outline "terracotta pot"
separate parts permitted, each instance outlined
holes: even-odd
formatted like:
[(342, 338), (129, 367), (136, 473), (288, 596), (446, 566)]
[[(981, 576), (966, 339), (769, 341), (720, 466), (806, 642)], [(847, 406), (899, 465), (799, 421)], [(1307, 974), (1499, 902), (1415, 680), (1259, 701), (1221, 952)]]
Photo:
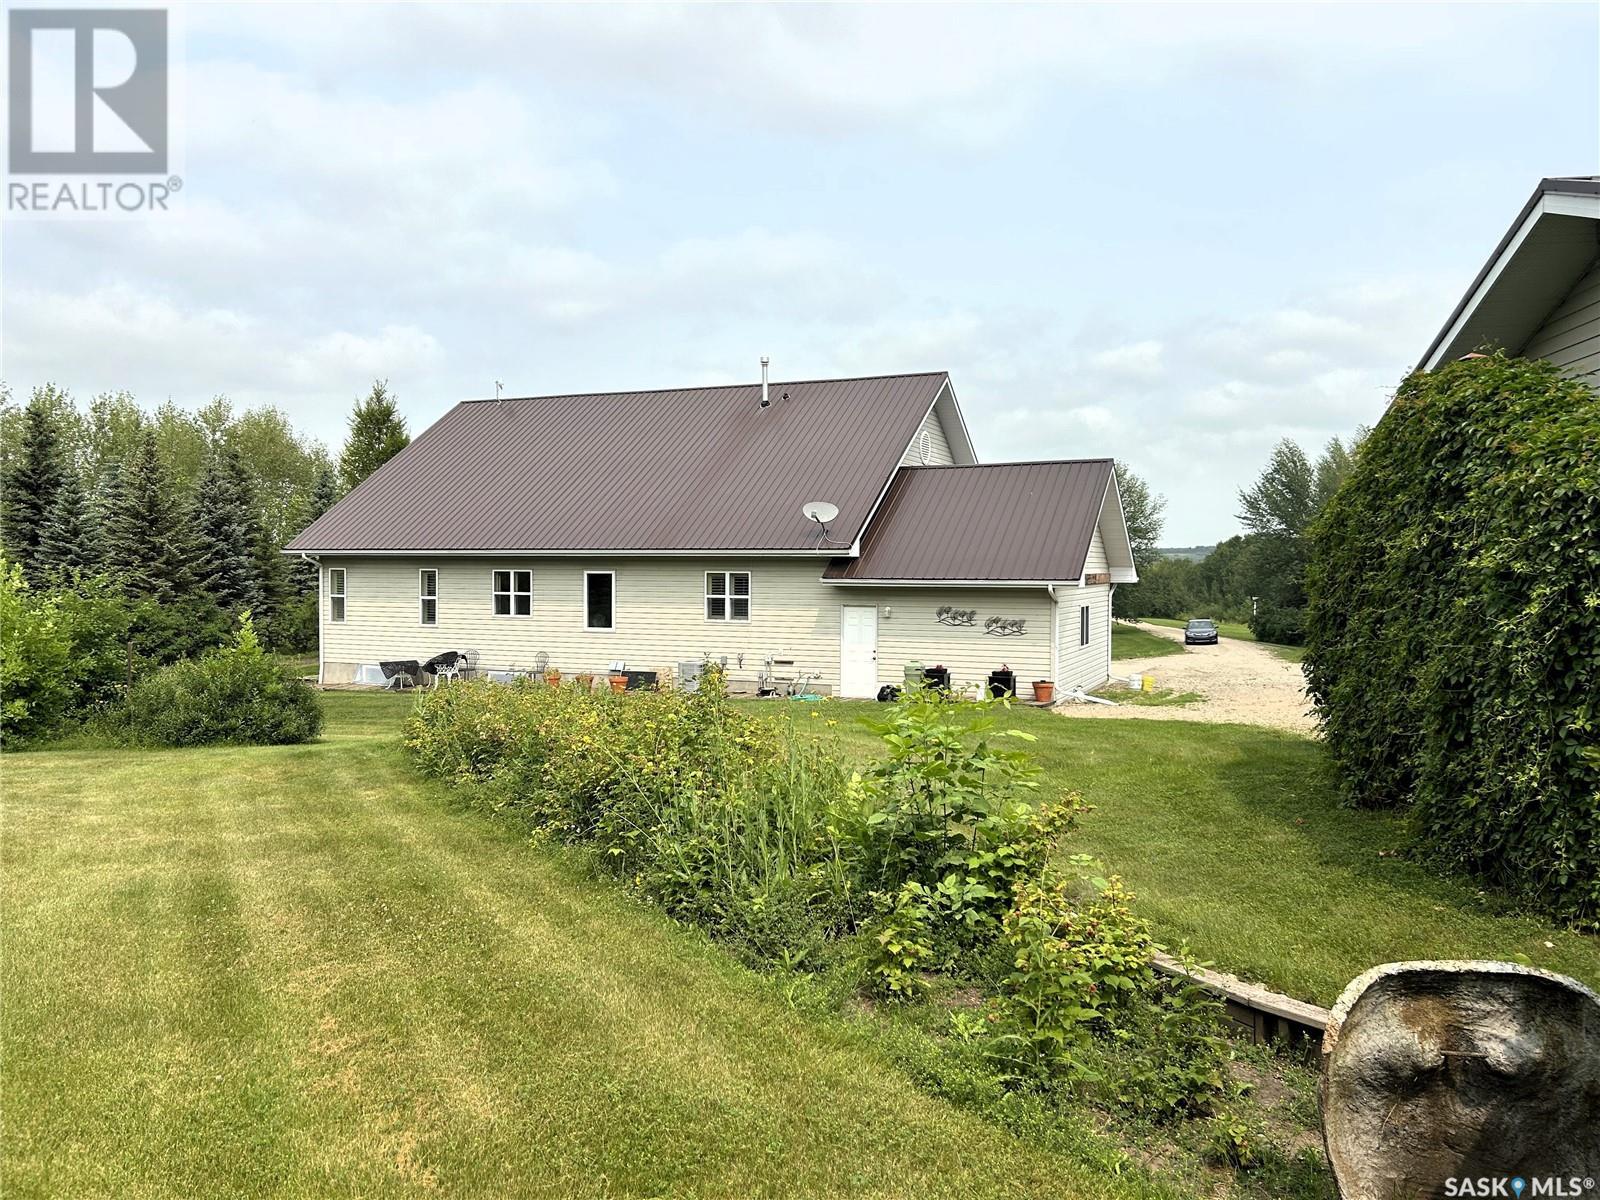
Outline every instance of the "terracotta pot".
[(609, 675), (608, 681), (612, 691), (619, 694), (625, 692), (627, 685), (627, 677), (624, 675)]
[(1052, 703), (1054, 695), (1054, 682), (1046, 680), (1037, 680), (1032, 683), (1034, 700), (1039, 703)]
[(583, 692), (588, 692), (592, 690), (594, 678), (592, 674), (581, 673), (574, 676), (574, 682), (577, 689)]
[(553, 688), (560, 686), (562, 675), (560, 671), (554, 669), (546, 671), (544, 678), (547, 685)]

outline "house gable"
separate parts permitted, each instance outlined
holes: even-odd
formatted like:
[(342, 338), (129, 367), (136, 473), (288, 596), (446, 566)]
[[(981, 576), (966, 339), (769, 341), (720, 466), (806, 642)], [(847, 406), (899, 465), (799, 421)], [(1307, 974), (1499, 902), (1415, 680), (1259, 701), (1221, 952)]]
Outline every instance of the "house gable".
[[(1595, 346), (1588, 339), (1600, 337), (1600, 312), (1582, 299), (1600, 261), (1600, 177), (1545, 178), (1422, 357), (1421, 369), (1429, 370), (1485, 347), (1549, 358), (1576, 374), (1593, 376)], [(1566, 324), (1546, 338), (1543, 330), (1562, 322)]]

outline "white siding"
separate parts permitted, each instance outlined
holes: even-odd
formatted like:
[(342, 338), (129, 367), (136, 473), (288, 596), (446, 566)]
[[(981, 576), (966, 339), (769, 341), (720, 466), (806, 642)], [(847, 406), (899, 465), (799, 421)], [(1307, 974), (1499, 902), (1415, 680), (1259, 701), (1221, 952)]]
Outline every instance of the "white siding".
[(1600, 384), (1600, 260), (1599, 259), (1527, 343), (1524, 357), (1547, 359), (1570, 375), (1594, 386)]
[[(1047, 593), (1037, 588), (946, 589), (842, 587), (821, 582), (822, 559), (577, 558), (329, 558), (323, 564), (346, 569), (347, 615), (344, 623), (332, 623), (324, 587), (323, 650), (326, 683), (348, 681), (357, 665), (407, 658), (425, 659), (447, 649), (477, 650), (484, 668), (531, 667), (540, 651), (563, 673), (600, 672), (618, 658), (634, 669), (671, 673), (678, 661), (727, 657), (734, 682), (752, 683), (769, 655), (792, 656), (803, 669), (820, 672), (823, 691), (837, 690), (841, 605), (877, 604), (880, 682), (900, 682), (905, 661), (947, 666), (956, 685), (979, 684), (1002, 662), (1015, 670), (1021, 685), (1051, 675), (1051, 613)], [(704, 618), (704, 573), (709, 570), (748, 570), (752, 577), (751, 620), (747, 623), (713, 622)], [(533, 571), (532, 616), (491, 616), (491, 571), (498, 568)], [(586, 570), (615, 571), (614, 629), (590, 631), (584, 627), (583, 575)], [(439, 571), (438, 624), (424, 627), (419, 623), (418, 570), (425, 566)], [(1022, 636), (998, 637), (984, 633), (984, 622), (993, 616), (1025, 619)], [(940, 624), (934, 613), (942, 605), (979, 611), (974, 627)]]
[[(953, 465), (955, 460), (943, 426), (935, 408), (930, 410), (902, 460), (902, 465)], [(923, 455), (923, 434), (927, 435), (927, 456)]]
[[(1062, 689), (1080, 688), (1089, 689), (1099, 686), (1109, 676), (1110, 654), (1110, 587), (1106, 585), (1062, 586), (1057, 588), (1058, 611), (1059, 669), (1058, 687)], [(1083, 646), (1081, 638), (1081, 611), (1085, 606), (1089, 611), (1089, 643)]]
[[(879, 683), (901, 683), (904, 663), (916, 661), (927, 667), (944, 666), (950, 670), (953, 687), (984, 686), (989, 673), (1005, 665), (1015, 672), (1020, 696), (1028, 697), (1031, 681), (1051, 678), (1051, 602), (1043, 588), (994, 588), (977, 589), (935, 588), (842, 589), (844, 603), (878, 603)], [(985, 632), (985, 622), (994, 617), (1024, 619), (1024, 632), (1017, 636), (997, 636)], [(940, 623), (936, 615), (941, 606), (978, 612), (973, 626), (951, 626)]]
[(1109, 562), (1098, 524), (1092, 535), (1091, 542), (1086, 558), (1084, 569), (1084, 574), (1097, 573), (1103, 573), (1109, 571)]

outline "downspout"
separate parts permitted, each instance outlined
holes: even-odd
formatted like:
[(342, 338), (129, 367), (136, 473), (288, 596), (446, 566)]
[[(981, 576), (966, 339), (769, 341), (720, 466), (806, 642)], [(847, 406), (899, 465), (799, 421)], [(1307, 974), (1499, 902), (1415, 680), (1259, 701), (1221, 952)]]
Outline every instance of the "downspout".
[(299, 556), (301, 560), (315, 564), (318, 572), (317, 595), (318, 619), (318, 686), (325, 686), (324, 671), (324, 654), (323, 621), (324, 604), (323, 589), (323, 570), (319, 559), (302, 551)]
[(1111, 676), (1112, 652), (1111, 632), (1113, 627), (1114, 595), (1117, 585), (1113, 583), (1108, 586), (1107, 619), (1106, 654), (1106, 662), (1105, 677), (1109, 680)]
[(1054, 584), (1045, 584), (1045, 589), (1050, 598), (1052, 606), (1051, 646), (1050, 659), (1050, 673), (1051, 680), (1059, 685), (1059, 603)]

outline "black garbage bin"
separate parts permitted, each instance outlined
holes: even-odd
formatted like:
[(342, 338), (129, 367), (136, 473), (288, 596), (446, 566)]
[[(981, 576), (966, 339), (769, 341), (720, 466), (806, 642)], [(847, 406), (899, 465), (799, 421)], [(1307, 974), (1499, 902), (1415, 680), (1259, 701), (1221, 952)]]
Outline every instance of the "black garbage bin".
[(989, 696), (993, 698), (1001, 698), (1007, 696), (1015, 696), (1016, 690), (1015, 673), (1010, 670), (999, 670), (990, 673), (987, 682), (987, 691)]
[(924, 679), (928, 686), (946, 692), (950, 691), (950, 673), (948, 669), (941, 666), (925, 668), (923, 673)]

